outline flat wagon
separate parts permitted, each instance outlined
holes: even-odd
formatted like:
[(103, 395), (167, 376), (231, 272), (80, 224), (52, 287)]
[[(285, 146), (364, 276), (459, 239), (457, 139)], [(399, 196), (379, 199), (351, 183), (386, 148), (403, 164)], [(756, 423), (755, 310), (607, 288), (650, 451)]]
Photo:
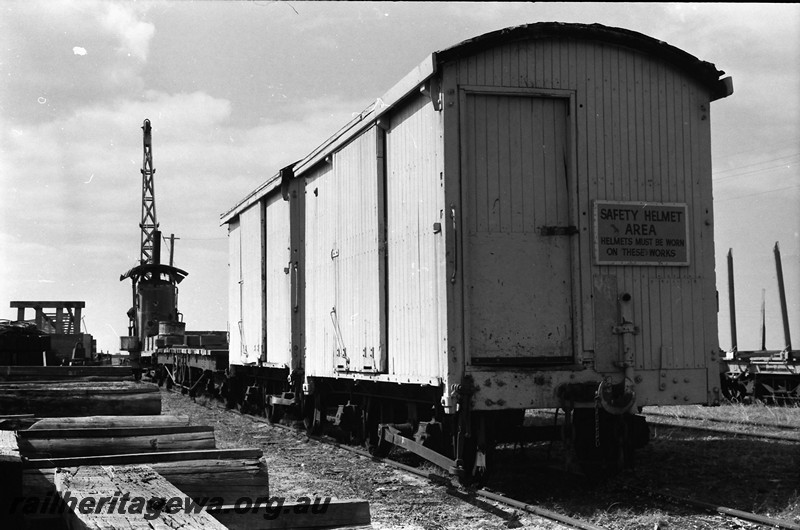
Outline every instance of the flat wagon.
[(229, 230), (230, 370), (248, 401), (274, 414), (296, 408), (313, 430), (329, 422), (341, 433), (380, 450), (394, 442), (459, 473), (482, 472), (491, 445), (514, 436), (545, 437), (523, 428), (524, 410), (562, 409), (567, 423), (556, 435), (572, 441), (582, 456), (601, 454), (623, 459), (647, 438), (641, 406), (718, 402), (719, 358), (714, 254), (709, 103), (732, 94), (732, 83), (716, 67), (670, 45), (635, 32), (598, 25), (537, 23), (495, 31), (430, 55), (395, 86), (303, 159), (282, 169), (220, 217)]

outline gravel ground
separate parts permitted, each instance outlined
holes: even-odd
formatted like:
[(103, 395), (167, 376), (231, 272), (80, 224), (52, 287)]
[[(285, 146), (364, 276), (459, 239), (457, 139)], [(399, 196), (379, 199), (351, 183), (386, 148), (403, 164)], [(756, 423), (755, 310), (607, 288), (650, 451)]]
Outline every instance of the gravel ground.
[(497, 530), (511, 528), (542, 529), (547, 530), (565, 528), (557, 524), (489, 502), (473, 500), (474, 505), (462, 499), (463, 493), (356, 455), (309, 440), (303, 435), (271, 426), (254, 418), (226, 410), (214, 401), (200, 397), (194, 402), (183, 395), (162, 390), (162, 414), (188, 415), (192, 425), (209, 425), (214, 427), (218, 448), (260, 447), (264, 453), (270, 480), (270, 496), (280, 496), (292, 501), (300, 497), (331, 497), (341, 499), (361, 498), (369, 501), (373, 527), (377, 530), (425, 530), (454, 529)]
[[(637, 454), (637, 466), (617, 476), (576, 476), (552, 470), (562, 463), (559, 444), (535, 444), (523, 449), (510, 447), (498, 449), (494, 461), (497, 471), (488, 478), (487, 487), (516, 499), (579, 518), (611, 530), (656, 529), (753, 529), (761, 526), (672, 504), (643, 495), (640, 490), (658, 491), (779, 518), (800, 524), (800, 444), (683, 430), (668, 426), (651, 427), (651, 442)], [(187, 414), (192, 424), (214, 425), (219, 448), (262, 447), (270, 476), (270, 494), (293, 500), (303, 496), (365, 499), (369, 502), (374, 528), (387, 530), (446, 529), (564, 528), (562, 526), (494, 503), (464, 497), (464, 490), (456, 490), (310, 440), (301, 434), (273, 427), (258, 419), (225, 410), (215, 401), (198, 398), (194, 403), (186, 397), (162, 390), (163, 414)], [(717, 412), (723, 416), (732, 412), (719, 407)]]
[[(509, 469), (500, 473), (500, 480), (510, 496), (546, 507), (574, 514), (606, 528), (623, 530), (664, 528), (681, 529), (761, 528), (761, 526), (728, 517), (705, 513), (697, 509), (673, 505), (641, 494), (641, 490), (660, 492), (781, 519), (800, 525), (800, 443), (738, 436), (734, 433), (713, 433), (680, 429), (680, 420), (670, 420), (675, 426), (651, 426), (651, 440), (647, 446), (637, 452), (635, 468), (613, 477), (577, 478), (547, 471), (540, 481), (528, 482), (528, 487), (513, 487), (530, 474), (517, 458), (497, 459)], [(731, 415), (741, 411), (740, 407), (704, 408), (705, 416), (730, 419)], [(547, 449), (533, 447), (525, 454), (531, 462), (547, 460)], [(780, 412), (780, 414), (800, 415), (800, 409)], [(729, 428), (718, 423), (706, 422), (712, 428)], [(549, 458), (556, 459), (559, 451), (556, 447)], [(742, 431), (751, 432), (752, 428), (741, 424)], [(686, 421), (685, 425), (698, 425), (697, 421)], [(781, 435), (792, 435), (782, 430)]]

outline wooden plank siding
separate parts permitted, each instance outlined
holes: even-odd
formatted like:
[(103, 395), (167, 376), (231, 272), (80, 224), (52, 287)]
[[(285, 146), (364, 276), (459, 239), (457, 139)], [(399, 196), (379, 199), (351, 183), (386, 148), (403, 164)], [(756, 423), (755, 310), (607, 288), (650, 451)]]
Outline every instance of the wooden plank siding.
[(376, 132), (373, 126), (334, 155), (334, 177), (338, 194), (338, 222), (334, 244), (339, 256), (331, 261), (336, 271), (336, 307), (338, 323), (350, 363), (349, 371), (377, 371), (381, 352), (385, 347), (381, 341), (381, 310), (379, 306), (381, 283), (379, 276), (379, 251), (378, 184), (376, 166)]
[(306, 352), (306, 371), (308, 375), (332, 373), (336, 345), (329, 314), (335, 303), (333, 270), (330, 266), (331, 257), (330, 238), (327, 234), (327, 228), (336, 224), (335, 210), (327, 209), (320, 199), (333, 192), (332, 167), (328, 164), (320, 164), (309, 172), (305, 178), (306, 186), (306, 258), (305, 262), (306, 290), (310, 295), (306, 298), (305, 315)]
[[(463, 178), (467, 180), (463, 217), (468, 221), (463, 237), (465, 252), (464, 264), (467, 330), (469, 354), (473, 362), (513, 362), (562, 358), (572, 356), (571, 274), (570, 243), (568, 236), (540, 236), (542, 226), (570, 226), (567, 188), (568, 98), (542, 94), (528, 89), (496, 92), (478, 87), (462, 87), (462, 115), (469, 125), (463, 130), (462, 143), (465, 158)], [(512, 193), (514, 188), (523, 189), (522, 193)]]
[(290, 367), (292, 355), (292, 336), (291, 332), (292, 302), (291, 284), (294, 271), (292, 265), (289, 219), (290, 213), (289, 202), (284, 200), (280, 193), (276, 193), (264, 199), (266, 204), (265, 220), (266, 250), (265, 254), (266, 310), (266, 350), (265, 357), (267, 362)]
[(259, 201), (239, 214), (238, 223), (234, 221), (229, 224), (230, 275), (229, 288), (230, 363), (235, 364), (256, 363), (264, 352), (266, 332), (266, 317), (264, 291), (265, 285), (265, 242), (264, 203)]
[[(434, 110), (429, 98), (419, 95), (395, 114), (386, 135), (387, 157), (387, 238), (388, 260), (388, 333), (389, 373), (400, 376), (442, 377), (446, 353), (445, 319), (446, 275), (443, 230), (448, 220), (444, 203), (443, 160), (441, 133), (441, 115)], [(439, 223), (439, 233), (434, 230), (434, 223)]]
[(241, 278), (241, 250), (240, 235), (241, 231), (239, 217), (229, 221), (227, 225), (228, 231), (228, 325), (229, 347), (229, 363), (234, 364), (240, 363), (241, 340), (238, 325), (241, 313), (241, 288), (240, 284)]
[[(581, 306), (577, 309), (583, 344), (578, 345), (578, 355), (591, 357), (596, 342), (592, 296), (594, 275), (616, 276), (620, 293), (627, 292), (633, 296), (634, 319), (641, 332), (634, 337), (637, 369), (654, 370), (662, 365), (662, 349), (671, 350), (673, 369), (707, 367), (706, 359), (717, 344), (714, 261), (712, 231), (713, 213), (711, 208), (709, 90), (671, 64), (628, 48), (594, 41), (554, 38), (507, 43), (457, 60), (453, 63), (457, 85), (512, 88), (563, 89), (574, 92), (576, 115), (568, 117), (577, 134), (571, 149), (576, 155), (578, 189), (568, 191), (577, 197), (578, 211), (572, 213), (579, 230), (578, 255), (572, 258), (581, 264), (579, 277), (574, 280)], [(591, 205), (596, 200), (688, 203), (689, 209), (689, 266), (594, 266)], [(505, 226), (517, 231), (526, 222), (515, 213), (519, 210), (518, 200), (530, 193), (528, 182), (510, 183), (502, 179), (480, 185), (473, 180), (464, 184), (473, 189), (475, 218), (466, 220), (473, 228), (485, 225), (490, 232)], [(500, 168), (499, 173), (504, 174), (503, 161), (490, 158), (498, 147), (488, 143), (487, 154), (479, 150), (465, 154), (464, 163), (471, 164), (489, 155), (486, 164)], [(486, 123), (488, 137), (497, 132), (498, 123), (517, 128), (519, 119), (500, 106), (495, 120)], [(494, 216), (476, 206), (496, 198), (512, 206)], [(475, 130), (475, 115), (484, 112), (477, 100), (474, 112), (463, 114), (463, 130)]]
[[(338, 365), (343, 371), (368, 372), (380, 371), (381, 353), (386, 346), (382, 343), (380, 297), (381, 281), (379, 274), (378, 183), (376, 165), (376, 132), (373, 126), (332, 156), (332, 165), (307, 176), (306, 203), (306, 290), (313, 295), (306, 308), (307, 375), (334, 375)], [(348, 363), (344, 362), (345, 349)]]

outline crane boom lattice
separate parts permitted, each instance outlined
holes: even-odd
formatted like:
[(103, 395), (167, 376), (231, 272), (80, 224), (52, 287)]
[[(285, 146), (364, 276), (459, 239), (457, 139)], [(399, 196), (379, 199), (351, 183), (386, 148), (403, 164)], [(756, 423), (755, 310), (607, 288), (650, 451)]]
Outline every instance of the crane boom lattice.
[(140, 226), (141, 230), (141, 249), (140, 264), (154, 264), (154, 248), (156, 244), (155, 239), (158, 235), (158, 227), (154, 189), (154, 172), (152, 154), (151, 127), (150, 121), (146, 119), (143, 124), (143, 163), (141, 171), (142, 175), (142, 213)]

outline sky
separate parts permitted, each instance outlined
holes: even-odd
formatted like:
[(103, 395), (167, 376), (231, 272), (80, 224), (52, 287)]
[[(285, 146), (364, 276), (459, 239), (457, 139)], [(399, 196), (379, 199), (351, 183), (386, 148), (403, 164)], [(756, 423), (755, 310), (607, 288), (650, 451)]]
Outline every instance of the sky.
[(544, 21), (596, 23), (633, 30), (666, 42), (715, 65), (733, 78), (735, 94), (711, 104), (720, 347), (729, 349), (726, 253), (734, 249), (739, 350), (759, 349), (762, 290), (766, 301), (768, 349), (784, 347), (773, 248), (779, 241), (795, 350), (800, 344), (800, 12), (800, 4), (510, 3), (213, 2), (167, 1), (151, 2), (2, 0), (0, 4), (0, 260), (0, 318), (16, 319), (11, 300), (85, 300), (84, 330), (96, 337), (99, 350), (118, 352), (120, 335), (127, 335), (127, 311), (131, 304), (130, 282), (118, 276), (137, 264), (140, 252), (142, 121), (152, 121), (156, 211), (163, 235), (175, 234), (175, 265), (190, 273), (180, 285), (179, 305), (189, 330), (222, 330), (227, 328), (227, 234), (218, 217), (280, 168), (304, 156), (390, 88), (431, 53), (499, 28)]

